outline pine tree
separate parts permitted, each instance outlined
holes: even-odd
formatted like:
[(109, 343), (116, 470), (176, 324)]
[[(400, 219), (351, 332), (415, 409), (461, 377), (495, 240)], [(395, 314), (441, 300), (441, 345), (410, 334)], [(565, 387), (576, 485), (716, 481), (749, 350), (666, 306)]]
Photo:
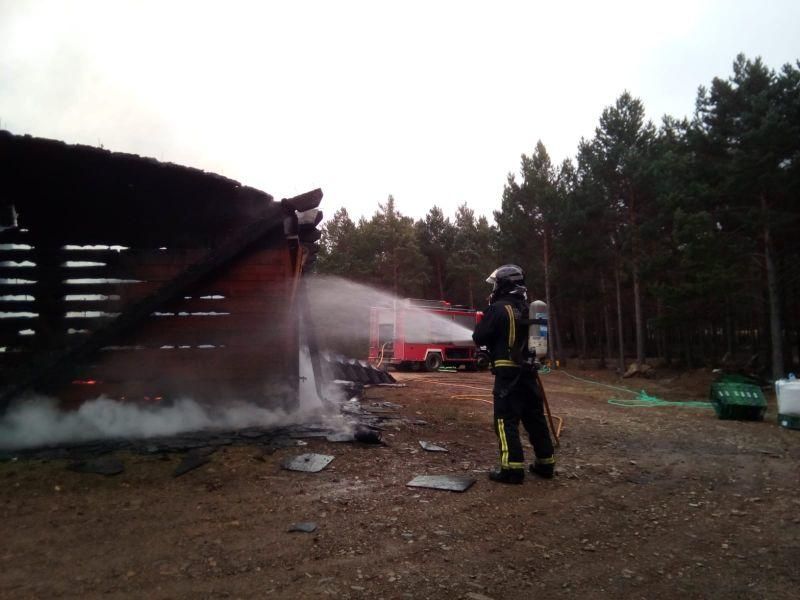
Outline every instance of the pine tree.
[(630, 270), (634, 296), (635, 328), (637, 363), (645, 363), (645, 340), (641, 277), (641, 265), (644, 253), (641, 227), (651, 199), (647, 185), (646, 170), (655, 134), (655, 127), (649, 121), (645, 121), (644, 107), (640, 100), (632, 97), (630, 93), (624, 92), (613, 105), (606, 108), (603, 112), (593, 140), (581, 149), (598, 188), (602, 190), (607, 208), (606, 215), (611, 217), (614, 225), (610, 240), (617, 250), (616, 256), (619, 261), (617, 272), (618, 279), (624, 261)]
[(421, 251), (415, 233), (413, 219), (399, 213), (396, 208), (394, 198), (390, 195), (385, 204), (380, 204), (379, 208), (370, 221), (365, 223), (362, 229), (366, 246), (373, 249), (373, 261), (370, 278), (376, 283), (392, 291), (395, 295), (420, 296), (429, 278), (424, 256)]
[(738, 231), (742, 242), (749, 243), (750, 251), (760, 259), (767, 296), (767, 310), (769, 325), (771, 375), (777, 378), (784, 374), (784, 350), (779, 249), (797, 221), (796, 199), (786, 192), (797, 178), (798, 138), (800, 132), (798, 70), (787, 65), (780, 75), (767, 68), (759, 58), (752, 61), (740, 54), (733, 65), (733, 75), (727, 80), (714, 78), (710, 90), (700, 89), (697, 101), (696, 122), (706, 156), (713, 162), (720, 185), (716, 204), (722, 229)]
[(359, 270), (360, 265), (357, 264), (354, 248), (357, 243), (357, 226), (350, 218), (346, 208), (340, 208), (334, 214), (331, 220), (323, 225), (317, 266), (318, 272), (339, 275), (353, 274)]
[(485, 306), (484, 297), (489, 295), (484, 281), (497, 265), (496, 253), (494, 249), (495, 232), (484, 216), (476, 218), (473, 210), (463, 203), (457, 209), (455, 217), (455, 231), (451, 267), (454, 282), (452, 287), (454, 300), (472, 307)]
[(424, 220), (416, 221), (415, 227), (418, 244), (422, 253), (427, 257), (433, 277), (433, 281), (435, 285), (435, 294), (441, 301), (446, 299), (445, 291), (455, 234), (455, 228), (439, 207), (435, 206), (429, 210)]

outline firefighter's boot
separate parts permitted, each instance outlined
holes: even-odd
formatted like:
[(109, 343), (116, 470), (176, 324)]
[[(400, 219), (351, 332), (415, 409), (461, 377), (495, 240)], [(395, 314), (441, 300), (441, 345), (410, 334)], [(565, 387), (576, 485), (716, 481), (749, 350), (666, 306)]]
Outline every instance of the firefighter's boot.
[(546, 479), (552, 479), (554, 476), (555, 461), (552, 457), (548, 459), (537, 459), (534, 463), (529, 465), (529, 471), (533, 474)]
[(522, 484), (524, 480), (524, 469), (507, 469), (497, 468), (491, 470), (489, 473), (489, 479), (496, 482), (512, 484)]

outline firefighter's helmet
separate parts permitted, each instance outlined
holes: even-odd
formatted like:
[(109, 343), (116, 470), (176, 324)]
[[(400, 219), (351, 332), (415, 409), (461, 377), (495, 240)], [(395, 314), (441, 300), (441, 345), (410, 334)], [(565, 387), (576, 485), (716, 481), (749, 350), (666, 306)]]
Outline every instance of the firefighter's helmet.
[(486, 280), (486, 282), (492, 285), (492, 293), (491, 298), (496, 298), (501, 295), (506, 294), (517, 293), (524, 296), (527, 290), (525, 286), (524, 276), (524, 272), (519, 266), (512, 264), (507, 264), (499, 267), (492, 272)]

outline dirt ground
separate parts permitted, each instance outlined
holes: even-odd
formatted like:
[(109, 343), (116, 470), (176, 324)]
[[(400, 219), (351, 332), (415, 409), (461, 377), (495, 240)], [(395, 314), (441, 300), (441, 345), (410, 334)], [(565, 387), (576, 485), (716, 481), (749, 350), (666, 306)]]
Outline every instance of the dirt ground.
[[(561, 370), (542, 377), (554, 413), (565, 420), (554, 481), (528, 477), (521, 487), (490, 483), (484, 473), (498, 461), (489, 401), (480, 397), (491, 384), (489, 373), (397, 374), (407, 387), (370, 387), (364, 404), (388, 402), (402, 406), (383, 433), (387, 446), (364, 446), (309, 439), (306, 446), (283, 448), (267, 455), (254, 446), (222, 448), (207, 465), (174, 479), (171, 474), (181, 458), (121, 454), (126, 472), (113, 477), (69, 472), (64, 461), (11, 461), (0, 464), (0, 598), (388, 598), (462, 598), (471, 600), (533, 598), (795, 598), (800, 594), (800, 432), (777, 427), (773, 395), (765, 422), (720, 421), (708, 408), (623, 408), (606, 403), (619, 392), (577, 380)], [(689, 375), (623, 382), (667, 399), (705, 399), (711, 377), (706, 371)], [(474, 475), (478, 482), (464, 493), (408, 488), (405, 483), (420, 474)], [(335, 455), (333, 462), (319, 474), (281, 470), (282, 460), (305, 451)], [(610, 374), (570, 370), (570, 374), (620, 385)], [(288, 532), (291, 523), (315, 521), (314, 533)], [(445, 446), (449, 453), (423, 452), (419, 439)]]

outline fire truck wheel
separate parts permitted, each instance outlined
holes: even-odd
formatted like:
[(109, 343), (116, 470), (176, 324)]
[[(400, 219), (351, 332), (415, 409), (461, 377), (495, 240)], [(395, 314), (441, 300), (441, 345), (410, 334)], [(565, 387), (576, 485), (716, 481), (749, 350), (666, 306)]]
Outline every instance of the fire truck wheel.
[(425, 369), (430, 372), (437, 371), (441, 367), (443, 362), (441, 354), (435, 353), (431, 353), (426, 356), (425, 363)]

